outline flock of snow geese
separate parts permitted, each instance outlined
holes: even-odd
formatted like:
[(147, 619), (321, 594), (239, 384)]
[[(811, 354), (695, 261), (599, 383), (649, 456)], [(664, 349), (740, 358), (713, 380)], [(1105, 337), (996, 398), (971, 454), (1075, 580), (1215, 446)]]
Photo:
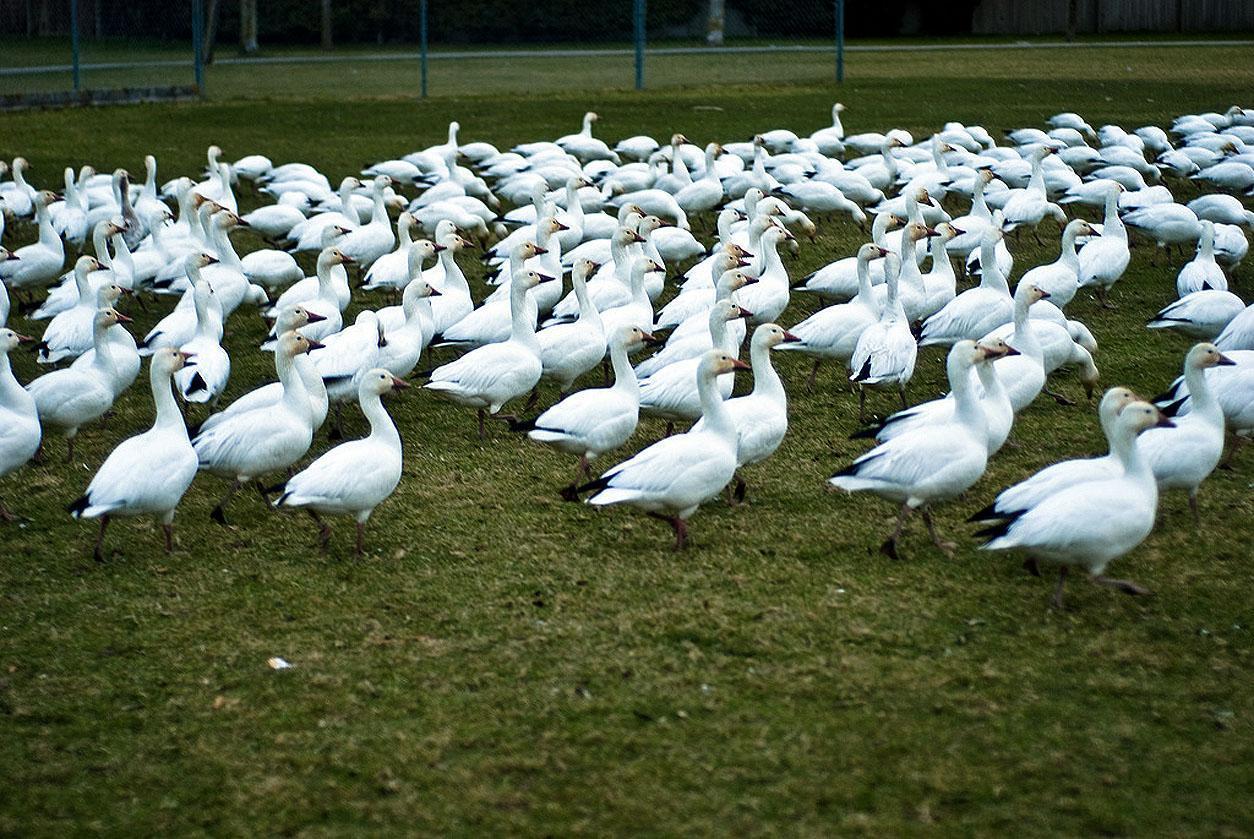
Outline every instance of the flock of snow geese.
[[(55, 433), (71, 454), (77, 430), (103, 418), (148, 363), (155, 422), (115, 447), (68, 512), (100, 521), (96, 559), (112, 516), (155, 515), (171, 550), (174, 511), (199, 471), (231, 482), (211, 515), (222, 523), (230, 496), (252, 481), (279, 507), (302, 508), (317, 520), (324, 548), (331, 534), (322, 516), (354, 516), (360, 553), (365, 522), (402, 476), (402, 440), (380, 397), (418, 378), (437, 396), (476, 410), (481, 437), (488, 417), (526, 399), (510, 427), (578, 459), (578, 475), (561, 495), (595, 505), (630, 505), (669, 522), (682, 548), (690, 515), (711, 498), (744, 496), (739, 470), (773, 455), (788, 429), (788, 396), (770, 357), (776, 349), (847, 367), (863, 419), (868, 392), (896, 393), (902, 409), (860, 433), (877, 444), (828, 481), (846, 492), (871, 492), (900, 506), (900, 517), (881, 550), (894, 558), (909, 515), (918, 509), (936, 547), (951, 551), (933, 526), (932, 509), (972, 488), (1055, 370), (1075, 367), (1090, 393), (1097, 382), (1096, 339), (1064, 309), (1082, 288), (1103, 303), (1128, 266), (1130, 233), (1162, 249), (1196, 249), (1149, 328), (1176, 330), (1199, 341), (1183, 360), (1183, 376), (1153, 403), (1120, 386), (1105, 391), (1097, 414), (1110, 454), (1056, 463), (1005, 491), (976, 515), (987, 550), (1016, 549), (1060, 567), (1055, 603), (1071, 566), (1129, 594), (1144, 590), (1103, 572), (1150, 534), (1161, 490), (1184, 488), (1196, 516), (1198, 489), (1222, 457), (1226, 433), (1254, 434), (1254, 309), (1229, 290), (1228, 279), (1246, 253), (1254, 216), (1237, 196), (1254, 192), (1254, 109), (1181, 116), (1168, 128), (1093, 127), (1071, 112), (996, 139), (983, 128), (952, 123), (921, 141), (902, 130), (846, 135), (837, 103), (830, 125), (806, 137), (779, 129), (726, 145), (636, 136), (610, 146), (593, 135), (593, 112), (576, 134), (501, 150), (485, 142), (460, 143), (453, 122), (446, 141), (333, 182), (312, 166), (251, 155), (230, 163), (212, 146), (204, 179), (179, 178), (159, 185), (152, 155), (142, 185), (124, 171), (66, 170), (61, 194), (31, 186), (24, 158), (0, 169), (0, 478), (24, 467)], [(222, 345), (224, 326), (247, 303), (268, 318), (276, 379), (222, 405), (233, 365)], [(779, 253), (815, 236), (816, 223), (869, 225), (871, 241), (804, 278), (790, 278)], [(946, 346), (949, 396), (910, 406), (906, 395), (920, 347)], [(337, 444), (297, 471), (329, 415), (356, 401), (370, 424), (367, 437)], [(668, 421), (667, 436), (594, 478), (589, 462), (628, 443), (643, 413)], [(1060, 229), (1058, 259), (1026, 269), (1012, 292), (1015, 241)], [(49, 371), (22, 386), (8, 358), (27, 339), (5, 323), (47, 324), (34, 348)], [(118, 304), (133, 294), (137, 303), (167, 295), (175, 304), (151, 331), (136, 341)], [(456, 256), (479, 249), (494, 288), (478, 305)], [(817, 295), (828, 305), (799, 323), (781, 326), (792, 292)], [(375, 291), (401, 302), (343, 318), (351, 299)], [(245, 226), (272, 245), (239, 257), (230, 235)], [(541, 379), (556, 384), (561, 400), (534, 414)], [(690, 220), (705, 215), (718, 236), (709, 246), (693, 236)], [(1101, 209), (1103, 222), (1067, 218), (1073, 203)], [(735, 372), (751, 369), (753, 390), (732, 397)], [(316, 252), (316, 272), (308, 277), (292, 254)], [(242, 214), (235, 194), (246, 189), (262, 206)], [(575, 388), (599, 367), (606, 386)], [(1171, 187), (1201, 196), (1177, 204)]]

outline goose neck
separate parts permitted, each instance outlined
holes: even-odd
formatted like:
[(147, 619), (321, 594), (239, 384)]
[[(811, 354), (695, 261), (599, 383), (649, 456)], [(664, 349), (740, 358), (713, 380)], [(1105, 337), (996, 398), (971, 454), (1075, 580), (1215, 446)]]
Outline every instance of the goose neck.
[(275, 364), (278, 377), (282, 387), (282, 402), (284, 406), (290, 413), (307, 421), (312, 421), (312, 406), (302, 378), (293, 361), (293, 356), (289, 353), (280, 351), (275, 353)]
[(773, 366), (771, 358), (771, 348), (763, 342), (753, 342), (750, 349), (750, 357), (754, 380), (753, 395), (766, 398), (772, 401), (781, 401), (787, 398), (778, 373)]
[(1222, 409), (1217, 400), (1212, 389), (1205, 369), (1189, 363), (1186, 367), (1184, 374), (1185, 383), (1190, 396), (1191, 406), (1191, 412), (1210, 419), (1219, 418), (1222, 423)]
[(729, 413), (726, 409), (718, 384), (719, 375), (698, 375), (698, 391), (705, 427), (731, 443), (735, 442), (737, 432)]
[(370, 432), (369, 439), (386, 445), (393, 450), (399, 451), (401, 447), (401, 441), (398, 430), (384, 406), (379, 394), (367, 391), (359, 396), (359, 404), (370, 425)]
[(615, 378), (613, 387), (615, 391), (633, 395), (638, 399), (639, 389), (637, 377), (629, 359), (626, 347), (622, 342), (613, 341), (610, 348), (610, 358)]
[(150, 365), (150, 384), (156, 411), (156, 416), (154, 427), (167, 429), (176, 427), (182, 430), (184, 438), (186, 436), (186, 427), (181, 413), (173, 395), (172, 386), (172, 376), (169, 370), (156, 365)]
[(538, 355), (539, 351), (539, 345), (535, 332), (528, 305), (528, 290), (523, 282), (511, 282), (510, 293), (511, 323), (511, 341), (521, 344), (531, 349)]

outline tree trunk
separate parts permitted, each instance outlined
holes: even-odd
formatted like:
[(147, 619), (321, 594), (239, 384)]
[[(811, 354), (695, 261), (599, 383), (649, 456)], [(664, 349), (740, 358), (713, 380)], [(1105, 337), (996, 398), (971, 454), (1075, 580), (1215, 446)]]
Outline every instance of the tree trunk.
[(255, 53), (259, 50), (258, 37), (257, 0), (240, 0), (240, 38), (241, 50), (245, 53)]
[(208, 65), (213, 63), (218, 30), (220, 5), (219, 0), (208, 0), (205, 26), (203, 64)]
[(321, 0), (321, 47), (325, 50), (329, 50), (333, 48), (332, 27), (332, 4), (331, 0)]
[(706, 39), (708, 46), (721, 46), (724, 42), (725, 14), (725, 0), (709, 0), (709, 8)]

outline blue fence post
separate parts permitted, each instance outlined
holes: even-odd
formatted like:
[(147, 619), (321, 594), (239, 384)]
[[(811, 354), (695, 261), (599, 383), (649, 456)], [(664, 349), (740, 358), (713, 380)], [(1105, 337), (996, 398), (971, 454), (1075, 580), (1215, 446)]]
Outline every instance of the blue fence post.
[(420, 0), (420, 73), (421, 79), (420, 83), (421, 97), (426, 98), (428, 94), (428, 0)]
[(75, 93), (79, 92), (81, 87), (80, 54), (78, 12), (78, 0), (70, 0), (70, 20), (72, 55), (72, 79), (73, 89)]
[(646, 32), (646, 0), (634, 0), (633, 10), (634, 14), (635, 78), (635, 90), (644, 90), (644, 51)]
[(204, 17), (203, 0), (192, 0), (192, 38), (194, 54), (193, 64), (195, 85), (199, 94), (204, 95)]
[(844, 21), (844, 0), (835, 0), (835, 25), (836, 47), (836, 82), (843, 83), (844, 78), (844, 48), (845, 44)]

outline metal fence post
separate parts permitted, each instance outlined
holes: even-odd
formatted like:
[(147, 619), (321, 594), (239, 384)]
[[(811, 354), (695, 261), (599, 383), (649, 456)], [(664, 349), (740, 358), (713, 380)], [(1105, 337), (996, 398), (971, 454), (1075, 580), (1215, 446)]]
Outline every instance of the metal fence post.
[(845, 44), (844, 21), (844, 0), (835, 0), (835, 25), (836, 47), (836, 79), (839, 84), (844, 82), (844, 48)]
[(635, 90), (644, 90), (644, 54), (646, 23), (646, 0), (634, 0), (633, 8), (634, 16), (635, 77)]
[(194, 54), (193, 64), (195, 85), (199, 94), (203, 95), (204, 91), (204, 19), (203, 0), (192, 0), (192, 38)]
[(420, 83), (421, 97), (425, 99), (428, 94), (428, 0), (420, 0), (420, 73), (421, 79)]
[(70, 0), (70, 17), (72, 60), (72, 79), (73, 89), (75, 93), (79, 92), (81, 87), (80, 56), (78, 11), (78, 0)]

